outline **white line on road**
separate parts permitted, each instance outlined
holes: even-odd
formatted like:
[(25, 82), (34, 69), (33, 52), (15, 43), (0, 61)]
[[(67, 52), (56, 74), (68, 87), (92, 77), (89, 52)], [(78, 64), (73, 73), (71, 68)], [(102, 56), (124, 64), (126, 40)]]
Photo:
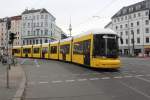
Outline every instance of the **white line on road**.
[(137, 93), (138, 93), (148, 98), (149, 100), (150, 98), (150, 96), (147, 94), (137, 89), (126, 84), (122, 82), (120, 82), (121, 84), (136, 92)]
[(40, 67), (40, 66), (35, 58), (34, 62), (36, 65), (36, 67)]
[(150, 83), (150, 80), (140, 77), (136, 77), (136, 78), (144, 81)]
[(99, 78), (91, 78), (88, 80), (99, 80)]
[(52, 83), (62, 83), (64, 81), (52, 81)]
[(50, 82), (48, 82), (39, 82), (39, 84), (46, 84)]
[(140, 77), (145, 75), (135, 75), (135, 77)]
[(118, 79), (124, 78), (122, 76), (118, 76), (116, 77), (112, 77)]
[(110, 79), (110, 77), (102, 77), (104, 78), (100, 78), (105, 80), (107, 79)]
[(74, 82), (76, 80), (65, 80), (65, 82)]
[(77, 81), (86, 81), (88, 79), (77, 79)]
[(125, 78), (129, 78), (134, 77), (130, 75), (126, 75), (126, 76), (123, 77)]

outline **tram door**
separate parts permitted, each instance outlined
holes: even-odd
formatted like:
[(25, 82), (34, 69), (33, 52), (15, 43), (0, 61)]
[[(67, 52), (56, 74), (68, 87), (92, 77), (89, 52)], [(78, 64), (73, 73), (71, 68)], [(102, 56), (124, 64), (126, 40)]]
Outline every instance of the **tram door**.
[(84, 56), (84, 64), (86, 65), (90, 65), (90, 44), (91, 44), (90, 40), (87, 40), (83, 42), (83, 46)]

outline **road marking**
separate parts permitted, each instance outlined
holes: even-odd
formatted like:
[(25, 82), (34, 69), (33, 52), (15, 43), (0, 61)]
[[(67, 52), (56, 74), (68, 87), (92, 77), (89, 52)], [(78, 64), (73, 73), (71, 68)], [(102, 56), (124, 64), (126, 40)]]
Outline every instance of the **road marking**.
[(88, 79), (77, 79), (77, 81), (86, 81)]
[(20, 63), (21, 65), (25, 63), (24, 62), (28, 59), (22, 59), (24, 60)]
[(150, 80), (144, 79), (146, 78), (137, 77), (136, 78), (144, 81), (150, 83)]
[(123, 76), (126, 78), (130, 78), (134, 76), (126, 75), (128, 76)]
[(40, 67), (40, 66), (37, 61), (37, 59), (35, 59), (34, 62), (36, 65), (36, 67)]
[(118, 76), (116, 77), (112, 77), (118, 79), (124, 78), (122, 76)]
[(139, 90), (128, 85), (122, 82), (120, 82), (121, 84), (136, 92), (137, 93), (138, 93), (148, 98), (149, 100), (150, 98), (150, 96), (141, 91), (139, 91)]
[(99, 80), (99, 78), (91, 78), (88, 80)]
[(100, 78), (103, 79), (110, 79), (110, 77), (102, 77), (104, 78)]
[(39, 82), (39, 84), (46, 84), (50, 82), (48, 82)]
[(140, 77), (145, 75), (135, 75), (135, 77)]
[(76, 80), (65, 80), (65, 82), (74, 82)]
[(52, 83), (62, 83), (64, 81), (52, 81)]

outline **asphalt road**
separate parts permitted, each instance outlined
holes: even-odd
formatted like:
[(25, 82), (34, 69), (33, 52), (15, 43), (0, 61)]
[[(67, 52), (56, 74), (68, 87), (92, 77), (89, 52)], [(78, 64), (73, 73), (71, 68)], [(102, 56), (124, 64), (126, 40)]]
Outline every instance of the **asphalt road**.
[(115, 71), (95, 70), (89, 69), (81, 66), (62, 62), (49, 60), (31, 59), (19, 59), (26, 73), (27, 77), (28, 84), (26, 88), (26, 93), (25, 100), (150, 100), (150, 58), (121, 58), (122, 62), (122, 68), (119, 69), (119, 71)]

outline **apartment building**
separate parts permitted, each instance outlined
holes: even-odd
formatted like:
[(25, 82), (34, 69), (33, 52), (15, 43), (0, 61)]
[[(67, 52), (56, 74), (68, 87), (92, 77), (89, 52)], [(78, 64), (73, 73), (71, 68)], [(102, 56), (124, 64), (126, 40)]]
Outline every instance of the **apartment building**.
[(128, 55), (132, 54), (136, 55), (143, 54), (150, 55), (150, 22), (149, 18), (150, 12), (149, 14), (150, 8), (150, 0), (144, 0), (144, 1), (136, 3), (136, 4), (131, 5), (124, 7), (117, 12), (113, 17), (112, 15), (112, 21), (104, 28), (110, 28), (117, 32), (119, 36), (123, 39), (123, 43), (119, 42), (120, 54), (124, 55)]

